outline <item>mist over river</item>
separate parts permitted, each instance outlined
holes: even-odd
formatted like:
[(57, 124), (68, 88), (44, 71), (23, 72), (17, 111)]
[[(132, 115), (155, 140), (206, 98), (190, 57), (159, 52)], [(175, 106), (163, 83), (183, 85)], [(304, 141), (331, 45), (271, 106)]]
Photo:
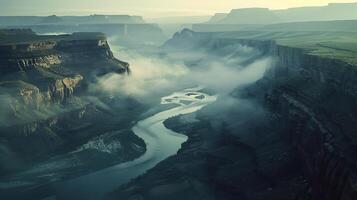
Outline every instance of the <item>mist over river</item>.
[(44, 0), (1, 0), (0, 31), (0, 200), (357, 200), (357, 3), (335, 1), (288, 1), (277, 0), (263, 1), (200, 1), (172, 0), (169, 5), (159, 0), (134, 1), (64, 0), (59, 2)]
[[(113, 130), (109, 132), (103, 132), (102, 136), (92, 138), (64, 156), (69, 159), (59, 158), (37, 166), (25, 173), (26, 176), (3, 183), (7, 187), (26, 186), (24, 190), (20, 189), (19, 199), (54, 199), (59, 200), (64, 199), (95, 200), (100, 199), (145, 173), (162, 161), (177, 154), (183, 143), (187, 141), (188, 137), (168, 129), (164, 126), (163, 121), (176, 116), (194, 113), (214, 102), (211, 110), (217, 111), (230, 110), (236, 107), (246, 107), (255, 106), (243, 101), (238, 101), (231, 97), (231, 91), (240, 86), (245, 86), (259, 80), (270, 66), (272, 59), (253, 48), (239, 44), (222, 45), (216, 48), (207, 47), (206, 49), (192, 50), (179, 50), (167, 51), (159, 47), (151, 49), (136, 49), (124, 48), (110, 42), (109, 43), (115, 57), (130, 63), (130, 75), (126, 76), (116, 73), (111, 73), (95, 77), (95, 81), (88, 84), (88, 91), (92, 94), (106, 97), (104, 102), (92, 95), (88, 100), (100, 108), (111, 112), (111, 107), (126, 107), (126, 113), (119, 111), (111, 116), (115, 119), (119, 119), (126, 115), (133, 115), (132, 120), (121, 123), (113, 123)], [(96, 169), (72, 176), (63, 176), (67, 171), (74, 174), (78, 171), (75, 167), (80, 164), (78, 157), (100, 167)], [(112, 139), (111, 135), (121, 136), (124, 126), (128, 133), (142, 142), (126, 144)], [(114, 153), (126, 148), (139, 152), (141, 156), (128, 154), (130, 158), (126, 160)], [(132, 112), (133, 109), (141, 106), (145, 108), (140, 112)], [(109, 161), (119, 159), (116, 163)], [(37, 183), (33, 177), (40, 179)], [(121, 141), (131, 141), (125, 138)], [(218, 95), (220, 100), (216, 102)], [(105, 164), (103, 161), (110, 160)], [(146, 146), (145, 152), (144, 141)], [(107, 159), (108, 155), (112, 156)]]
[(84, 176), (71, 180), (59, 183), (54, 186), (57, 199), (81, 199), (85, 200), (92, 199), (99, 199), (119, 186), (128, 182), (132, 179), (143, 174), (148, 170), (163, 160), (170, 156), (175, 155), (180, 148), (182, 143), (186, 141), (188, 137), (172, 131), (166, 128), (162, 123), (167, 119), (179, 115), (193, 113), (208, 105), (216, 100), (216, 96), (211, 96), (200, 91), (200, 88), (192, 88), (176, 92), (168, 96), (162, 98), (161, 104), (174, 104), (178, 106), (158, 113), (138, 122), (132, 129), (135, 134), (144, 140), (147, 146), (147, 150), (144, 155), (133, 161), (121, 164)]

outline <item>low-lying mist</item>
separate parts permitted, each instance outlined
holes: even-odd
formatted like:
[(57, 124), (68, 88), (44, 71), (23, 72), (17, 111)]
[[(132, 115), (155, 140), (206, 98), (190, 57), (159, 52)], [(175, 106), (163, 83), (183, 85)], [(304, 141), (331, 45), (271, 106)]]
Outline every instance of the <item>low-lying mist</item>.
[(237, 44), (230, 44), (218, 48), (214, 48), (210, 45), (199, 49), (194, 48), (192, 49), (165, 51), (158, 53), (139, 54), (139, 53), (114, 47), (115, 56), (130, 63), (131, 67), (132, 73), (129, 77), (112, 74), (99, 78), (98, 83), (93, 89), (102, 90), (118, 96), (128, 95), (143, 103), (152, 104), (156, 105), (161, 97), (169, 94), (175, 91), (198, 86), (208, 89), (218, 96), (217, 101), (199, 112), (199, 117), (210, 121), (212, 128), (216, 129), (216, 133), (221, 133), (222, 128), (232, 134), (237, 134), (241, 137), (250, 137), (251, 127), (255, 124), (263, 124), (267, 122), (266, 112), (261, 105), (251, 100), (233, 96), (232, 92), (238, 92), (243, 90), (263, 77), (266, 71), (273, 65), (273, 61), (272, 57), (265, 55), (257, 49)]
[(51, 106), (41, 106), (41, 109), (26, 107), (25, 112), (18, 116), (23, 120), (14, 122), (13, 109), (6, 105), (13, 105), (18, 101), (7, 95), (0, 95), (0, 102), (4, 105), (0, 112), (1, 125), (10, 126), (19, 123), (29, 122), (39, 120), (44, 120), (48, 118), (80, 107), (90, 103), (106, 110), (111, 110), (96, 94), (101, 93), (120, 98), (125, 98), (130, 97), (144, 104), (157, 104), (162, 96), (167, 95), (175, 91), (198, 86), (209, 89), (217, 94), (222, 99), (228, 99), (230, 92), (238, 87), (243, 87), (252, 83), (260, 79), (271, 64), (271, 58), (262, 55), (256, 50), (246, 46), (232, 44), (218, 48), (209, 48), (197, 50), (173, 51), (169, 53), (162, 51), (158, 53), (156, 49), (151, 52), (141, 53), (132, 49), (121, 49), (120, 46), (111, 45), (115, 56), (119, 59), (129, 62), (132, 74), (128, 76), (112, 73), (98, 78), (98, 80), (90, 85), (88, 95), (74, 98), (75, 102), (70, 104), (75, 106), (69, 107), (64, 107), (59, 104), (51, 104)]
[(233, 89), (247, 85), (259, 80), (270, 66), (272, 62), (271, 58), (263, 55), (258, 51), (249, 47), (240, 45), (230, 45), (215, 49), (175, 51), (156, 53), (139, 53), (131, 50), (123, 49), (115, 45), (111, 45), (114, 53), (117, 58), (129, 62), (132, 73), (130, 76), (123, 76), (116, 74), (109, 74), (103, 77), (98, 78), (98, 84), (92, 86), (91, 90), (98, 91), (104, 91), (117, 96), (128, 95), (143, 103), (149, 103), (157, 101), (160, 97), (174, 91), (190, 87), (200, 86), (212, 90), (220, 96), (228, 95)]
[(124, 76), (119, 74), (111, 73), (99, 78), (97, 84), (92, 87), (93, 90), (103, 90), (113, 95), (124, 96), (122, 95), (134, 97), (142, 102), (161, 94), (166, 91), (176, 88), (175, 82), (181, 77), (183, 77), (187, 74), (189, 74), (189, 70), (183, 65), (176, 63), (169, 64), (161, 59), (140, 55), (134, 52), (130, 52), (126, 53), (122, 52), (118, 57), (123, 60), (130, 63), (131, 75), (129, 76)]

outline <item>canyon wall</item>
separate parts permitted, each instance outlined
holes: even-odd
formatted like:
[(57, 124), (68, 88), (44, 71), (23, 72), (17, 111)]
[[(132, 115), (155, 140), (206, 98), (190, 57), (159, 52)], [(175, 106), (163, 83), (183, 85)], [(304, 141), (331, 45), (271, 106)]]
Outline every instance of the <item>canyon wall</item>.
[[(103, 34), (91, 33), (76, 33), (71, 35), (53, 36), (39, 36), (27, 30), (4, 30), (0, 31), (0, 82), (0, 156), (9, 160), (16, 160), (22, 163), (14, 166), (2, 160), (0, 164), (0, 175), (9, 171), (15, 171), (27, 166), (26, 162), (30, 163), (36, 159), (44, 158), (54, 153), (84, 142), (90, 138), (110, 130), (112, 126), (101, 127), (94, 124), (106, 120), (108, 124), (113, 114), (96, 106), (93, 102), (87, 100), (83, 97), (94, 95), (87, 90), (88, 85), (95, 84), (97, 77), (110, 73), (116, 73), (126, 75), (130, 73), (129, 64), (114, 57), (106, 38)], [(96, 100), (102, 102), (106, 100)], [(100, 98), (97, 94), (96, 98)]]
[(325, 58), (309, 54), (300, 49), (273, 44), (270, 49), (270, 54), (276, 58), (276, 66), (266, 74), (265, 80), (271, 85), (265, 96), (265, 101), (273, 112), (279, 113), (280, 119), (283, 123), (299, 158), (303, 164), (305, 174), (310, 183), (312, 194), (312, 199), (337, 200), (351, 200), (357, 198), (356, 162), (355, 158), (357, 145), (355, 129), (356, 119), (356, 87), (357, 71), (356, 67), (335, 59)]
[[(257, 49), (264, 55), (268, 55), (274, 57), (274, 65), (266, 71), (265, 76), (254, 85), (248, 88), (248, 96), (252, 96), (263, 104), (279, 122), (284, 131), (284, 137), (289, 138), (289, 142), (295, 150), (298, 161), (303, 167), (304, 175), (310, 185), (303, 193), (310, 194), (312, 199), (331, 200), (348, 200), (357, 199), (357, 164), (355, 159), (357, 151), (356, 121), (357, 117), (357, 98), (356, 94), (357, 68), (340, 60), (312, 55), (302, 49), (285, 46), (278, 44), (274, 41), (264, 40), (266, 41), (240, 39), (220, 38), (213, 33), (196, 33), (188, 30), (175, 34), (173, 39), (167, 42), (164, 47), (168, 49), (172, 47), (184, 49), (192, 49), (206, 47), (213, 50), (220, 46), (236, 44), (247, 46)], [(297, 199), (307, 199), (302, 197)]]

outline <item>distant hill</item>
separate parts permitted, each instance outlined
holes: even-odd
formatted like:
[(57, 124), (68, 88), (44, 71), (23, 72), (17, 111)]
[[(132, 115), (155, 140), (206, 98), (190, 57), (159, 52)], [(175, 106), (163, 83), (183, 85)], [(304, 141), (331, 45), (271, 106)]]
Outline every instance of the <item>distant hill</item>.
[(273, 24), (230, 24), (196, 24), (192, 25), (192, 30), (199, 32), (222, 32), (243, 31), (276, 31), (293, 32), (297, 32), (301, 31), (310, 32), (322, 31), (329, 32), (357, 32), (357, 20), (335, 20), (333, 21), (320, 21), (298, 22), (281, 23)]
[[(228, 24), (268, 24), (288, 22), (320, 21), (337, 20), (346, 20), (357, 19), (357, 3), (331, 3), (326, 6), (316, 7), (305, 7), (293, 8), (281, 10), (270, 10), (266, 8), (258, 8), (236, 9), (232, 10), (227, 16), (222, 19), (218, 20), (216, 15), (211, 18), (207, 23)], [(219, 14), (219, 16), (224, 16), (223, 14)]]
[(64, 20), (59, 17), (55, 15), (50, 15), (52, 16), (49, 16), (45, 18), (40, 22), (44, 24), (49, 24), (62, 23), (63, 21)]
[(0, 26), (4, 27), (11, 26), (27, 26), (41, 24), (67, 24), (65, 25), (72, 24), (101, 24), (118, 23), (131, 24), (135, 24), (146, 23), (141, 16), (117, 15), (101, 15), (79, 16), (57, 16), (53, 15), (51, 16), (0, 16)]
[(357, 3), (331, 3), (326, 6), (318, 7), (308, 7), (294, 8), (283, 10), (277, 10), (273, 11), (279, 18), (286, 22), (309, 21), (314, 21), (337, 20), (342, 20), (357, 19)]
[(149, 23), (168, 24), (187, 24), (198, 23), (202, 23), (208, 21), (210, 18), (210, 16), (206, 15), (208, 16), (175, 16), (152, 18), (146, 18), (145, 20)]
[(230, 12), (227, 16), (217, 22), (217, 23), (226, 24), (263, 24), (276, 23), (280, 22), (280, 19), (270, 10), (266, 8), (246, 8), (244, 9), (235, 9)]
[(220, 21), (226, 18), (228, 14), (226, 13), (217, 13), (212, 17), (211, 18), (209, 22), (210, 23), (215, 23)]

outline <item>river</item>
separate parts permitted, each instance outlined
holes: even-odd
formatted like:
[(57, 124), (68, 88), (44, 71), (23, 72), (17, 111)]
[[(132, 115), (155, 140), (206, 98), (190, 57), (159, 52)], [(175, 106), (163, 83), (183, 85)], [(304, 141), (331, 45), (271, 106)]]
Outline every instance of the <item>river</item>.
[(211, 96), (202, 92), (199, 92), (200, 88), (192, 88), (174, 93), (161, 99), (161, 104), (176, 104), (176, 107), (158, 113), (143, 120), (138, 122), (132, 129), (134, 133), (145, 141), (147, 149), (144, 155), (132, 161), (116, 165), (112, 167), (58, 184), (55, 187), (56, 195), (56, 199), (96, 200), (101, 199), (105, 195), (136, 177), (143, 174), (148, 170), (152, 168), (161, 161), (177, 153), (183, 143), (188, 140), (187, 136), (174, 132), (166, 128), (163, 123), (167, 119), (182, 114), (189, 114), (197, 111), (216, 100), (216, 96)]

